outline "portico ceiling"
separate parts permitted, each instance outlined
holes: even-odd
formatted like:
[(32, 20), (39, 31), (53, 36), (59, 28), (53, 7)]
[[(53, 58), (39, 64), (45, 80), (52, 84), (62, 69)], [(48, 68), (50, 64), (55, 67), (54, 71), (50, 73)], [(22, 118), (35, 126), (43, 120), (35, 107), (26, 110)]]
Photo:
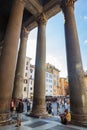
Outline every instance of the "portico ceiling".
[(39, 16), (43, 13), (44, 13), (47, 19), (48, 19), (53, 16), (57, 14), (57, 13), (61, 11), (60, 4), (61, 4), (61, 0), (27, 0), (26, 9), (30, 14), (31, 12), (31, 17), (27, 17), (29, 18), (22, 24), (25, 26), (30, 30), (36, 26), (37, 26), (36, 20), (38, 19), (38, 15)]
[[(48, 19), (56, 14), (61, 10), (60, 7), (61, 0), (26, 0), (26, 6), (24, 12), (23, 21), (23, 25), (27, 27), (28, 29), (29, 27), (29, 30), (33, 29), (36, 25), (37, 27), (36, 19), (38, 19), (38, 16), (43, 13), (45, 14), (47, 19)], [(0, 0), (0, 17), (3, 17), (4, 21), (5, 19), (4, 23), (6, 22), (7, 24), (7, 20), (9, 16), (10, 10), (12, 5), (12, 1), (14, 0)]]

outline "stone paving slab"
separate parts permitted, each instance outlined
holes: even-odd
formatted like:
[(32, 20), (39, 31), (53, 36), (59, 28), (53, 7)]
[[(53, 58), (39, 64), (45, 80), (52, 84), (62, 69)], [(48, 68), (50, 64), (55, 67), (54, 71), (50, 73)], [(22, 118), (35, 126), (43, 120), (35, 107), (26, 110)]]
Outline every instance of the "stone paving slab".
[(25, 124), (25, 126), (28, 126), (32, 128), (38, 127), (44, 125), (48, 123), (49, 122), (41, 121), (37, 121), (37, 122), (29, 124)]
[(57, 125), (57, 126), (49, 128), (50, 129), (45, 129), (48, 130), (79, 130), (81, 129), (71, 128), (64, 126)]
[[(64, 125), (59, 122), (56, 122), (58, 121), (51, 119), (53, 120), (49, 119), (51, 120), (45, 119), (35, 118), (27, 117), (27, 119), (28, 120), (26, 120), (22, 122), (22, 126), (19, 127), (15, 127), (16, 124), (13, 124), (4, 126), (0, 126), (0, 130), (87, 130), (87, 128), (80, 127), (72, 125)], [(26, 119), (26, 117), (24, 117), (25, 119)]]
[(48, 121), (50, 120), (51, 121), (61, 122), (60, 118), (58, 116), (54, 117), (55, 116), (51, 117), (48, 117), (44, 119)]

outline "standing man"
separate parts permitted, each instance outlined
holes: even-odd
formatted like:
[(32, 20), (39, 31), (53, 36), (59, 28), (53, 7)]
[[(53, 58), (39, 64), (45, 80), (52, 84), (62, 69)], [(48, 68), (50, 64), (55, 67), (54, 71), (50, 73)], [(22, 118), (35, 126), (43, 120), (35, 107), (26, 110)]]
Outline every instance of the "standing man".
[(18, 102), (18, 106), (16, 112), (17, 110), (17, 123), (16, 127), (17, 127), (21, 126), (22, 114), (24, 107), (22, 100), (23, 99), (19, 99)]

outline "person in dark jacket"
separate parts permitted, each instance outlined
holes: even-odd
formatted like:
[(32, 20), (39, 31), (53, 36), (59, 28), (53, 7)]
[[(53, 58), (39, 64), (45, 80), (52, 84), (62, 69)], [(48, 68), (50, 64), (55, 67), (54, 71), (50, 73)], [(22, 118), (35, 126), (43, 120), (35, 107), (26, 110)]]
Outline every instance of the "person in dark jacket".
[(51, 114), (52, 114), (52, 106), (50, 102), (48, 108), (48, 113)]
[(24, 107), (22, 100), (23, 99), (19, 99), (18, 102), (17, 111), (16, 109), (17, 115), (17, 123), (16, 127), (17, 127), (21, 126), (22, 114)]
[(30, 103), (31, 102), (27, 101), (27, 110), (28, 114), (30, 110)]

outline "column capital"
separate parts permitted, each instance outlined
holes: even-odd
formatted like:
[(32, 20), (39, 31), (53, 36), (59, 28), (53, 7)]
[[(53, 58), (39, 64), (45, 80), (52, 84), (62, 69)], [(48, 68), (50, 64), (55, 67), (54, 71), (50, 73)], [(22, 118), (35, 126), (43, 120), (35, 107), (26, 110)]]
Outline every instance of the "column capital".
[(16, 2), (22, 3), (26, 3), (28, 1), (26, 0), (16, 0)]
[(29, 32), (27, 28), (23, 27), (21, 33), (21, 37), (28, 38), (28, 36)]
[(70, 6), (74, 8), (74, 2), (78, 0), (62, 0), (61, 5), (62, 9), (64, 9), (66, 7), (70, 7)]
[(43, 12), (38, 18), (37, 21), (38, 25), (39, 23), (42, 24), (46, 24), (47, 20), (46, 16)]

